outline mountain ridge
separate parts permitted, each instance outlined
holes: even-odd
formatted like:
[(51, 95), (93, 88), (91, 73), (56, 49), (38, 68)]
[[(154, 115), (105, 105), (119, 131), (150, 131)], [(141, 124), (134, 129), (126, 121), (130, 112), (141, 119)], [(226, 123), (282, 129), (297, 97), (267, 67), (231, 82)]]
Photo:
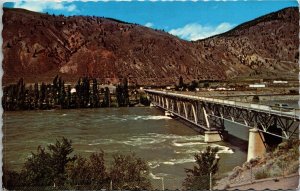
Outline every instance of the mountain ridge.
[[(119, 20), (110, 18), (86, 16), (73, 16), (65, 17), (38, 13), (20, 9), (10, 9), (4, 8), (3, 21), (3, 52), (4, 56), (3, 65), (4, 72), (3, 83), (11, 83), (21, 76), (30, 82), (41, 81), (51, 81), (55, 75), (60, 74), (66, 81), (74, 82), (81, 76), (89, 76), (99, 78), (102, 83), (117, 83), (121, 78), (126, 77), (133, 83), (147, 85), (153, 85), (157, 84), (164, 85), (176, 83), (181, 75), (187, 82), (194, 79), (205, 80), (225, 80), (243, 76), (279, 76), (286, 77), (297, 74), (298, 50), (298, 8), (286, 8), (255, 19), (244, 24), (254, 22), (261, 18), (266, 18), (245, 29), (237, 28), (245, 25), (240, 25), (229, 31), (209, 38), (196, 41), (186, 41), (160, 30), (153, 29)], [(273, 19), (277, 14), (283, 18), (280, 22)], [(278, 45), (274, 48), (269, 48), (268, 43)], [(236, 32), (235, 36), (227, 35)], [(275, 29), (280, 31), (272, 34)], [(257, 37), (256, 33), (259, 33), (261, 37)], [(282, 63), (282, 59), (288, 63)]]

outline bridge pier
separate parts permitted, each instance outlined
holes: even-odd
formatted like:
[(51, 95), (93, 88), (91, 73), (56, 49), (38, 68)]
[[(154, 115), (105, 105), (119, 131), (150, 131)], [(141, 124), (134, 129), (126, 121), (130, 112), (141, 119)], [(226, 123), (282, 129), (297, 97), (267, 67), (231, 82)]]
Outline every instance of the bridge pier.
[(210, 143), (215, 142), (224, 141), (226, 139), (228, 132), (224, 130), (223, 131), (221, 134), (220, 131), (205, 131), (204, 134), (204, 140), (206, 143)]
[(265, 154), (266, 150), (266, 148), (264, 142), (264, 137), (262, 133), (256, 128), (252, 128), (250, 129), (249, 130), (249, 138), (248, 145), (247, 162), (248, 162), (252, 159), (253, 159), (257, 157), (261, 157)]

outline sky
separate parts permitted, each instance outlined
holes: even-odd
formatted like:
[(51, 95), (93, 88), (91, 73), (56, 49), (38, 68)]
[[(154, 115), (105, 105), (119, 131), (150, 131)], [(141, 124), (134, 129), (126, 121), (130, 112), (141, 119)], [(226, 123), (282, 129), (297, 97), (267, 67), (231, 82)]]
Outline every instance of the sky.
[(22, 8), (38, 12), (42, 12), (52, 14), (62, 14), (67, 16), (74, 15), (80, 15), (101, 16), (113, 18), (128, 22), (135, 23), (156, 29), (160, 29), (186, 40), (197, 40), (225, 32), (244, 22), (254, 19), (258, 17), (287, 7), (298, 6), (297, 0), (263, 0), (259, 1), (254, 0), (244, 1), (210, 1), (206, 0), (200, 1), (173, 1), (169, 0), (159, 1), (154, 0), (148, 1), (96, 1), (72, 1), (54, 0), (50, 1), (40, 0), (32, 0), (26, 1), (8, 2), (4, 3), (4, 7), (9, 7)]

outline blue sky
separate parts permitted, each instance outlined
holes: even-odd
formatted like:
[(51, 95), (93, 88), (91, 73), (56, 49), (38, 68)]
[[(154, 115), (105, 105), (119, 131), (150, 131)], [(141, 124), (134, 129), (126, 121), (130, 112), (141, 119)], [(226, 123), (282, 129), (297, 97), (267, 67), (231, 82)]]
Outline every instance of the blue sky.
[(21, 1), (13, 3), (5, 3), (3, 7), (12, 7), (23, 8), (39, 12), (47, 12), (51, 14), (78, 15), (85, 15), (109, 17), (158, 29), (162, 29), (179, 37), (188, 40), (193, 40), (202, 39), (217, 34), (225, 32), (242, 23), (283, 8), (293, 6), (298, 6), (297, 0), (274, 1), (276, 0), (260, 1), (196, 1), (198, 2), (190, 1), (177, 1), (173, 2), (169, 1), (118, 1), (110, 1), (106, 2), (102, 1), (95, 2), (69, 1), (54, 0), (52, 1)]

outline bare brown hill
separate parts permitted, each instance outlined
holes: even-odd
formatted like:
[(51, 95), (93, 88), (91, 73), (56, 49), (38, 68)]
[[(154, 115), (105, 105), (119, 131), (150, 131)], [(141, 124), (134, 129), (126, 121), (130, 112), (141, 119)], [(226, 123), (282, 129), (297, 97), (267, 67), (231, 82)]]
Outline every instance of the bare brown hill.
[(279, 78), (292, 78), (297, 79), (299, 53), (298, 49), (299, 45), (299, 12), (298, 8), (288, 8), (272, 13), (245, 23), (225, 33), (203, 40), (197, 42), (199, 47), (204, 47), (210, 52), (209, 57), (216, 62), (230, 67), (226, 72), (228, 77), (233, 76), (257, 77), (268, 78), (272, 77)]
[(298, 8), (288, 8), (241, 25), (226, 33), (200, 41), (190, 42), (182, 40), (163, 31), (152, 29), (138, 25), (107, 18), (80, 16), (66, 17), (37, 13), (21, 9), (10, 9), (4, 8), (3, 22), (4, 26), (2, 34), (3, 38), (3, 50), (4, 58), (3, 63), (4, 75), (3, 80), (4, 84), (14, 82), (20, 77), (24, 77), (26, 82), (43, 81), (51, 81), (56, 74), (62, 75), (66, 81), (74, 82), (81, 76), (89, 76), (98, 78), (103, 81), (107, 81), (115, 83), (122, 77), (128, 77), (131, 82), (148, 85), (154, 84), (159, 85), (172, 84), (178, 81), (179, 76), (183, 76), (186, 81), (198, 79), (223, 80), (241, 76), (264, 75), (280, 77), (297, 75), (298, 47)]

